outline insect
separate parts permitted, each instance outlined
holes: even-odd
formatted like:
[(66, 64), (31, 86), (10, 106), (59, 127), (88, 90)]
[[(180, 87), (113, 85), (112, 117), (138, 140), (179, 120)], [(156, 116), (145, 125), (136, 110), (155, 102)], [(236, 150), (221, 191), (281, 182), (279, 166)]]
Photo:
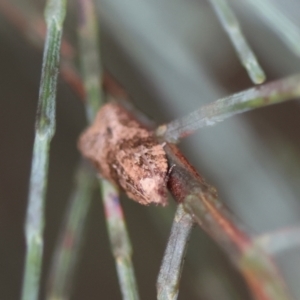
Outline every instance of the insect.
[(151, 132), (136, 121), (132, 115), (122, 107), (116, 103), (111, 102), (104, 105), (98, 112), (93, 124), (80, 136), (78, 146), (82, 154), (91, 161), (98, 171), (100, 175), (116, 184), (122, 188), (130, 198), (142, 204), (147, 205), (151, 203), (165, 205), (167, 204), (167, 197), (166, 180), (168, 169), (168, 165), (165, 152), (162, 145), (158, 143)]

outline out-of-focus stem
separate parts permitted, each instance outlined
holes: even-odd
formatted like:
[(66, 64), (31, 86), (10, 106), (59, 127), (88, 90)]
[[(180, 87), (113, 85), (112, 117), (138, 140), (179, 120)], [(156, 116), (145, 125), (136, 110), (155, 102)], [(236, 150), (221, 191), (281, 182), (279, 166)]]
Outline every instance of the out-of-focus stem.
[(171, 173), (168, 186), (175, 199), (182, 204), (185, 211), (189, 213), (202, 229), (217, 242), (243, 275), (251, 289), (254, 296), (260, 300), (284, 300), (291, 299), (286, 289), (285, 285), (270, 256), (254, 243), (251, 236), (239, 222), (235, 219), (227, 208), (220, 200), (215, 189), (206, 182), (184, 158), (175, 145), (166, 145), (164, 148), (166, 151), (168, 159), (170, 165), (177, 165)]
[(116, 187), (106, 180), (102, 179), (101, 184), (102, 194), (105, 211), (106, 221), (112, 250), (116, 263), (117, 271), (122, 294), (124, 300), (135, 299), (139, 299), (131, 258), (132, 250), (126, 226), (121, 206), (119, 200), (119, 193)]
[(49, 0), (46, 5), (45, 14), (47, 29), (44, 52), (37, 113), (35, 138), (34, 142), (32, 164), (30, 181), (28, 206), (26, 216), (26, 223), (25, 227), (26, 243), (25, 272), (23, 280), (22, 299), (31, 300), (38, 299), (39, 287), (42, 261), (43, 247), (44, 211), (49, 155), (49, 149), (50, 143), (55, 131), (55, 104), (57, 80), (59, 61), (59, 57), (63, 23), (65, 15), (66, 1), (62, 0)]
[(100, 59), (99, 34), (99, 22), (97, 22), (96, 11), (92, 0), (78, 0), (78, 30), (80, 54), (81, 69), (86, 96), (85, 94), (88, 105), (86, 105), (88, 121), (92, 122), (99, 108), (103, 104), (102, 91), (100, 84), (102, 81), (102, 68)]
[(76, 177), (74, 189), (66, 213), (65, 223), (63, 226), (56, 248), (54, 255), (48, 280), (47, 300), (65, 300), (70, 299), (70, 292), (72, 287), (72, 283), (79, 254), (84, 238), (84, 228), (87, 215), (91, 202), (93, 189), (95, 186), (95, 175), (87, 165), (81, 162), (76, 172)]
[[(106, 215), (107, 228), (110, 238), (112, 251), (115, 258), (116, 266), (121, 290), (124, 300), (135, 300), (139, 299), (137, 286), (131, 257), (132, 251), (124, 217), (121, 205), (119, 201), (119, 192), (112, 184), (105, 180), (100, 179), (100, 184), (102, 187), (102, 198)], [(81, 64), (86, 95), (87, 109), (87, 117), (90, 122), (94, 119), (98, 109), (102, 103), (101, 83), (102, 73), (102, 69), (100, 65), (98, 35), (98, 24), (95, 12), (96, 11), (92, 0), (78, 0), (79, 8), (79, 26), (78, 31), (79, 35)]]
[(227, 0), (209, 0), (215, 11), (224, 29), (227, 33), (239, 57), (242, 64), (246, 69), (251, 79), (255, 84), (259, 84), (265, 81), (265, 74), (263, 70), (259, 64), (253, 52), (247, 42), (241, 30), (240, 26), (236, 17), (234, 13), (228, 4)]
[(184, 259), (190, 234), (194, 224), (194, 221), (191, 215), (184, 211), (182, 204), (179, 204), (174, 218), (170, 236), (160, 269), (159, 275), (157, 281), (157, 300), (176, 300), (178, 296), (179, 290), (179, 284), (183, 267)]
[(255, 87), (218, 100), (199, 109), (180, 119), (174, 120), (168, 124), (160, 125), (156, 131), (157, 136), (169, 142), (174, 143), (179, 142), (181, 138), (191, 135), (196, 130), (207, 126), (211, 126), (235, 115), (258, 108), (282, 102), (300, 97), (300, 74), (296, 75), (272, 82), (259, 87)]
[(298, 56), (300, 56), (300, 28), (295, 24), (281, 11), (275, 6), (274, 1), (266, 0), (247, 0), (247, 2), (254, 7), (257, 12), (261, 15), (263, 20), (268, 24), (290, 49), (292, 51)]

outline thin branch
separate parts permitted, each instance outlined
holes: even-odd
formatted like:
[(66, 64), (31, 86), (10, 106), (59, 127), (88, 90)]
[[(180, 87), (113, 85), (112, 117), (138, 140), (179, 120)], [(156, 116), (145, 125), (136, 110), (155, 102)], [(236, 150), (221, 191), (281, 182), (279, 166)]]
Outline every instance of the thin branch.
[(25, 272), (23, 282), (22, 299), (38, 299), (39, 286), (41, 270), (43, 250), (44, 209), (46, 192), (50, 142), (55, 132), (55, 106), (56, 90), (59, 60), (59, 53), (61, 41), (63, 23), (65, 15), (66, 1), (62, 0), (49, 0), (46, 5), (45, 16), (47, 27), (47, 32), (46, 36), (39, 96), (37, 112), (36, 129), (33, 151), (32, 166), (31, 170), (29, 194), (28, 206), (26, 216), (26, 224), (25, 228), (26, 240), (26, 245)]
[[(121, 205), (119, 199), (119, 192), (112, 184), (105, 180), (100, 179), (102, 198), (106, 215), (107, 227), (111, 243), (112, 252), (114, 256), (121, 290), (124, 300), (131, 300), (139, 299), (137, 286), (132, 262), (131, 258), (132, 252), (130, 241)], [(80, 56), (87, 103), (86, 107), (88, 122), (94, 121), (93, 120), (102, 102), (101, 80), (102, 70), (99, 57), (98, 24), (95, 12), (96, 11), (92, 0), (78, 0), (79, 10), (79, 26), (78, 30), (80, 45)]]
[(200, 128), (213, 125), (226, 119), (238, 114), (255, 109), (297, 98), (300, 96), (300, 74), (299, 74), (282, 79), (257, 87), (246, 90), (221, 99), (202, 107), (186, 116), (180, 119), (175, 120), (167, 124), (159, 126), (156, 132), (156, 135), (165, 140), (172, 143), (178, 143), (182, 138), (190, 135)]
[(263, 70), (259, 64), (253, 52), (247, 42), (243, 34), (237, 19), (234, 13), (228, 4), (227, 0), (209, 0), (217, 15), (224, 29), (227, 33), (231, 41), (242, 64), (246, 69), (250, 78), (255, 84), (259, 84), (265, 81), (265, 74)]
[(273, 1), (267, 0), (247, 0), (247, 2), (255, 8), (255, 9), (261, 16), (264, 21), (269, 24), (270, 28), (274, 30), (274, 31), (278, 36), (290, 49), (293, 52), (298, 56), (300, 56), (300, 28), (294, 23), (281, 11), (276, 7)]
[(253, 244), (251, 236), (245, 229), (243, 225), (238, 222), (220, 200), (214, 187), (210, 186), (196, 171), (183, 156), (175, 145), (167, 145), (165, 148), (170, 165), (176, 165), (170, 176), (168, 186), (176, 201), (183, 204), (183, 208), (192, 215), (194, 219), (203, 230), (216, 241), (243, 275), (256, 299), (263, 300), (274, 300), (291, 299), (287, 291), (286, 287), (275, 266), (272, 259), (260, 248)]
[(194, 225), (195, 224), (191, 215), (184, 211), (182, 204), (179, 204), (175, 215), (168, 243), (164, 255), (163, 261), (161, 265), (159, 275), (157, 281), (157, 300), (176, 300), (178, 296), (179, 290), (179, 284), (183, 267), (184, 261), (184, 257), (186, 252), (187, 246), (188, 241), (190, 237), (191, 231)]
[(95, 184), (95, 175), (87, 165), (81, 162), (76, 172), (74, 190), (71, 197), (68, 208), (66, 212), (65, 223), (62, 228), (53, 258), (49, 274), (47, 288), (47, 295), (46, 299), (51, 300), (57, 299), (64, 300), (70, 299), (70, 294), (72, 287), (72, 283), (76, 267), (84, 239), (84, 235), (85, 223), (90, 205)]
[(96, 10), (94, 6), (93, 0), (78, 0), (78, 31), (79, 41), (80, 57), (82, 76), (86, 94), (85, 96), (88, 103), (86, 106), (88, 119), (91, 124), (99, 108), (103, 102), (102, 91), (100, 83), (102, 82), (102, 68), (100, 60), (99, 33), (99, 23), (96, 16)]
[(131, 259), (132, 250), (121, 206), (119, 200), (119, 192), (109, 181), (102, 179), (101, 184), (102, 195), (104, 204), (106, 220), (112, 250), (115, 260), (117, 268), (118, 276), (123, 298), (124, 300), (139, 299), (134, 272)]
[[(221, 266), (214, 258), (216, 257), (216, 253), (207, 252), (207, 250), (204, 246), (203, 239), (196, 238), (188, 239), (188, 255), (185, 255), (183, 263), (187, 264), (188, 268), (188, 272), (185, 272), (184, 276), (185, 282), (185, 288), (187, 288), (195, 295), (196, 299), (208, 298), (230, 300), (241, 300), (241, 296), (235, 284), (236, 284), (228, 274), (228, 269), (222, 264)], [(147, 210), (151, 221), (163, 238), (166, 234), (166, 231), (173, 215), (172, 211), (173, 209), (172, 205), (161, 210), (155, 210), (151, 209)], [(203, 263), (203, 258), (207, 260), (208, 263)], [(177, 251), (177, 246), (174, 246), (173, 250)], [(207, 285), (208, 280), (212, 284)], [(184, 269), (182, 265), (180, 269)], [(181, 293), (179, 290), (179, 298)], [(179, 280), (177, 285), (180, 285)], [(182, 206), (180, 203), (178, 206)]]

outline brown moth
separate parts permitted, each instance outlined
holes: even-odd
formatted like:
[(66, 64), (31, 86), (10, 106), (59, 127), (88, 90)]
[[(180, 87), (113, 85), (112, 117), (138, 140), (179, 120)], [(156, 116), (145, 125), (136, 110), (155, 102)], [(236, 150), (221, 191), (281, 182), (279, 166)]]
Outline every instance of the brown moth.
[(115, 103), (108, 103), (101, 108), (97, 114), (94, 123), (81, 135), (78, 145), (80, 152), (93, 163), (101, 176), (115, 183), (116, 185), (121, 186), (128, 196), (134, 200), (142, 204), (147, 205), (151, 203), (165, 205), (167, 204), (167, 198), (166, 179), (168, 168), (166, 156), (163, 146), (156, 141), (152, 133), (136, 121), (132, 115), (119, 105)]

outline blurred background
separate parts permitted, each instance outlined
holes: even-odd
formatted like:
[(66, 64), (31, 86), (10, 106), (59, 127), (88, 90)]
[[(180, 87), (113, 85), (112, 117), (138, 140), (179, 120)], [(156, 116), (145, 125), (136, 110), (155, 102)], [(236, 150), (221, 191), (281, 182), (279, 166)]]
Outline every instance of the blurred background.
[[(232, 46), (208, 1), (200, 0), (175, 1), (165, 0), (103, 0), (96, 1), (101, 22), (101, 54), (105, 68), (111, 72), (132, 97), (132, 102), (158, 124), (173, 120), (219, 98), (252, 86), (245, 70), (240, 64)], [(269, 107), (238, 116), (209, 128), (202, 129), (182, 142), (180, 147), (189, 160), (206, 179), (217, 188), (220, 197), (234, 213), (254, 234), (258, 234), (298, 225), (300, 221), (300, 172), (299, 101)], [(36, 42), (27, 27), (24, 34), (17, 29), (7, 17), (7, 2), (0, 0), (0, 229), (0, 299), (19, 299), (21, 286), (25, 246), (23, 232), (32, 150), (35, 117), (41, 68), (42, 50), (32, 45)], [(82, 102), (69, 86), (60, 78), (57, 102), (57, 128), (51, 149), (47, 202), (42, 297), (55, 243), (74, 181), (73, 177), (79, 158), (75, 142), (86, 124)], [(182, 279), (179, 299), (205, 299), (210, 300), (251, 299), (243, 280), (220, 249), (197, 227), (192, 234)], [(142, 300), (155, 299), (155, 282), (169, 233), (175, 206), (172, 200), (167, 208), (145, 207), (124, 198), (122, 202), (134, 251), (133, 259)], [(121, 299), (113, 258), (110, 252), (102, 205), (97, 190), (88, 219), (82, 256), (76, 274), (72, 299)], [(290, 50), (261, 17), (257, 10), (246, 1), (230, 0), (230, 4), (236, 13), (244, 33), (266, 73), (268, 82), (300, 71), (300, 59)], [(276, 262), (296, 300), (300, 298), (300, 249), (291, 249), (276, 256)], [(44, 1), (15, 0), (8, 2), (42, 30), (41, 19)], [(296, 0), (273, 0), (273, 4), (300, 28), (300, 2)], [(63, 36), (76, 48), (76, 2), (70, 2)]]

